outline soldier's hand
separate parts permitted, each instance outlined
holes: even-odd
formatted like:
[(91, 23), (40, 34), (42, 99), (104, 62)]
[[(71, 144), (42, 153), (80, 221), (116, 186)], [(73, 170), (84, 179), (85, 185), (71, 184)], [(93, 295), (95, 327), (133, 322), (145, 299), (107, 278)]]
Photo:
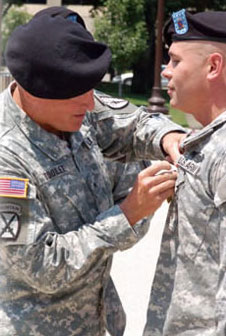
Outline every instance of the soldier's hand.
[[(161, 161), (163, 162), (158, 162), (147, 168), (143, 170), (139, 173), (132, 190), (125, 200), (120, 204), (121, 209), (124, 213), (128, 220), (131, 225), (134, 225), (138, 221), (143, 218), (152, 214), (159, 208), (163, 201), (172, 196), (174, 192), (175, 181), (177, 176), (177, 172), (173, 171), (171, 165), (166, 161)], [(166, 170), (170, 172), (161, 173), (162, 170)]]
[(180, 148), (181, 141), (188, 135), (184, 133), (172, 132), (165, 135), (162, 140), (162, 146), (164, 150), (168, 155), (166, 158), (168, 161), (173, 163), (176, 164), (177, 160), (178, 160), (180, 155), (181, 155)]

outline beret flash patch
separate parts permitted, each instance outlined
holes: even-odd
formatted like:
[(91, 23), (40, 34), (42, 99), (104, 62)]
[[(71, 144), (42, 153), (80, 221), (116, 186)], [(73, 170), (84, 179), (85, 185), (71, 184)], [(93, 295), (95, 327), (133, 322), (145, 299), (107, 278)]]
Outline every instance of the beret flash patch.
[(179, 11), (172, 14), (172, 16), (176, 33), (180, 35), (185, 34), (188, 30), (188, 24), (185, 13), (185, 9), (183, 9)]

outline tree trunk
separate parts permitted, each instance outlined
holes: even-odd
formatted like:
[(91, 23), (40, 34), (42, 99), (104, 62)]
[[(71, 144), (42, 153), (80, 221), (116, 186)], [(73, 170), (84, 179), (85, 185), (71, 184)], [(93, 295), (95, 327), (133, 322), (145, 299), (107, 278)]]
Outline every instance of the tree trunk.
[(131, 92), (139, 94), (150, 93), (154, 82), (154, 66), (155, 50), (154, 43), (152, 43), (145, 54), (143, 56), (139, 61), (138, 63), (133, 66), (133, 73), (134, 75), (131, 90)]

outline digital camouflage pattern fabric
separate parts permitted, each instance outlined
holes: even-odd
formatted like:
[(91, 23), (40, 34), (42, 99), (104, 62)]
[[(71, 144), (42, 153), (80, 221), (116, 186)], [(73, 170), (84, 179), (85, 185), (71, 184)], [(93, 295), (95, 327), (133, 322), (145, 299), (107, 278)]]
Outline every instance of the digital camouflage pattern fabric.
[[(125, 327), (125, 316), (110, 275), (112, 256), (115, 251), (127, 249), (137, 242), (147, 229), (146, 224), (142, 221), (132, 228), (116, 203), (128, 192), (128, 184), (117, 186), (111, 173), (121, 167), (109, 167), (110, 163), (106, 164), (102, 153), (109, 159), (118, 159), (123, 162), (139, 159), (163, 158), (160, 142), (162, 136), (172, 130), (181, 129), (160, 115), (152, 116), (142, 108), (138, 109), (130, 104), (116, 109), (106, 105), (97, 99), (96, 111), (88, 114), (80, 130), (67, 136), (67, 141), (45, 131), (30, 119), (14, 102), (11, 95), (14, 84), (0, 95), (0, 177), (4, 183), (0, 184), (0, 252), (0, 324), (1, 336), (45, 336), (49, 335), (62, 336), (104, 336), (106, 328), (113, 336), (121, 336)], [(5, 184), (6, 179), (8, 191), (12, 193), (10, 197), (5, 194)], [(17, 195), (22, 188), (23, 195)]]
[(178, 163), (178, 179), (176, 185), (176, 195), (170, 207), (162, 240), (161, 249), (151, 294), (144, 336), (224, 336), (226, 328), (226, 303), (225, 299), (226, 293), (226, 279), (225, 275), (226, 255), (226, 149), (225, 141), (226, 121), (226, 111), (210, 124), (184, 141), (183, 146), (184, 152)]

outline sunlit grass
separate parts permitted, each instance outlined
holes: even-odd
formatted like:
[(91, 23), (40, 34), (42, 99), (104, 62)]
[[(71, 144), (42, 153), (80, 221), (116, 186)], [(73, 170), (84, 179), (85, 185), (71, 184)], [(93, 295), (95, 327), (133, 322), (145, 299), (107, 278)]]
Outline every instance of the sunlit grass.
[[(146, 94), (141, 95), (137, 94), (132, 94), (129, 87), (123, 87), (122, 98), (128, 100), (133, 104), (139, 106), (143, 106), (141, 105), (147, 106), (148, 104), (148, 99), (151, 97)], [(165, 106), (167, 107), (169, 111), (169, 115), (171, 116), (171, 120), (185, 127), (187, 127), (188, 126), (185, 115), (183, 112), (174, 109), (170, 107), (167, 101), (168, 100), (167, 93), (163, 91), (163, 97), (165, 98), (166, 102)], [(102, 91), (107, 94), (111, 95), (115, 97), (118, 97), (118, 84), (112, 83), (101, 83), (98, 87), (99, 90)]]

